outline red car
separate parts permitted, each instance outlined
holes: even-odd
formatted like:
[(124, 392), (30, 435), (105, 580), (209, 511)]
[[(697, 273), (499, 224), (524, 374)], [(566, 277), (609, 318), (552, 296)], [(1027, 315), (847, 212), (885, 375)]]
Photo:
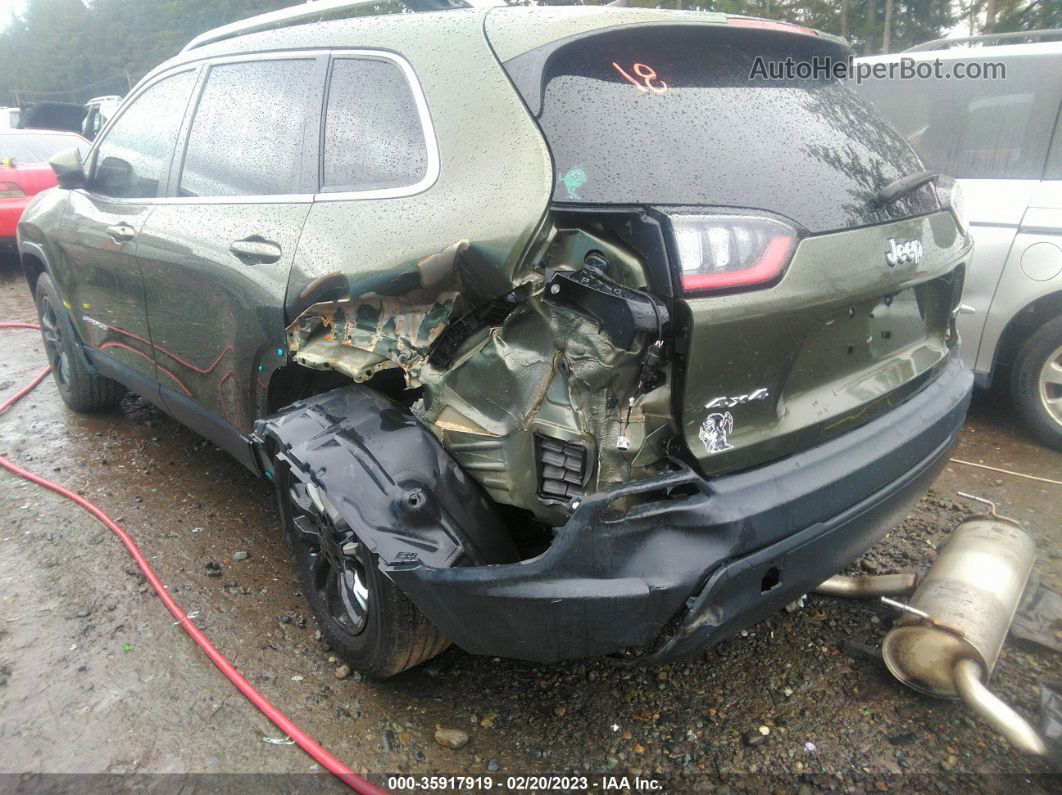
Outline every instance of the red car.
[(91, 144), (77, 133), (47, 130), (0, 129), (0, 252), (15, 249), (16, 228), (23, 211), (33, 195), (56, 185), (56, 176), (47, 162), (57, 152), (74, 147), (81, 147), (84, 154)]

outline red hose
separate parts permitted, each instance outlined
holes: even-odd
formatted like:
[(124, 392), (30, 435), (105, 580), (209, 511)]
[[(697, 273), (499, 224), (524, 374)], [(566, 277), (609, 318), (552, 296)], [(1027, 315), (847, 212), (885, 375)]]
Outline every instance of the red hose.
[[(364, 795), (386, 795), (385, 791), (380, 789), (345, 766), (289, 719), (244, 678), (230, 661), (218, 651), (203, 632), (187, 616), (170, 594), (150, 564), (142, 554), (132, 538), (101, 509), (85, 498), (70, 490), (20, 467), (1, 455), (0, 466), (18, 476), (52, 491), (72, 501), (91, 514), (119, 538), (167, 609), (207, 656), (250, 702), (315, 760), (353, 790)], [(51, 367), (46, 367), (24, 387), (0, 406), (0, 415), (36, 387), (49, 373)], [(39, 329), (38, 325), (31, 323), (0, 323), (0, 329)]]

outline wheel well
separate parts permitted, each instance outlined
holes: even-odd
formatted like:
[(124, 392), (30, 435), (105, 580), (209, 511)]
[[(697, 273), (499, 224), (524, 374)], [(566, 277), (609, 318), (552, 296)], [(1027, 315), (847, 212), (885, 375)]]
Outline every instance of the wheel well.
[[(334, 371), (312, 369), (296, 363), (291, 363), (274, 372), (270, 380), (267, 396), (267, 417), (281, 408), (296, 401), (352, 384), (351, 378)], [(423, 389), (407, 389), (403, 372), (400, 368), (391, 368), (379, 372), (362, 385), (408, 406), (418, 399)]]
[(36, 284), (40, 275), (45, 272), (45, 268), (44, 264), (36, 255), (26, 253), (21, 255), (21, 262), (24, 276), (30, 288), (31, 294), (35, 294)]
[(1007, 368), (1012, 364), (1021, 346), (1043, 323), (1062, 314), (1062, 290), (1038, 298), (1013, 316), (1002, 333), (996, 352), (993, 367), (993, 373), (1000, 367)]

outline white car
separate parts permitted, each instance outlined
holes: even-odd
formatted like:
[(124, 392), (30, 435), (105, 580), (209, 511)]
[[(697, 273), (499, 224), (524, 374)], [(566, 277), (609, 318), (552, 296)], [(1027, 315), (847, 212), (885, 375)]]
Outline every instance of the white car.
[[(966, 274), (963, 303), (974, 310), (957, 317), (966, 360), (981, 386), (989, 386), (994, 378), (1007, 378), (1016, 407), (1041, 441), (1062, 450), (1062, 110), (1062, 40), (1058, 30), (1038, 33), (1000, 34), (934, 41), (901, 53), (857, 59), (856, 67), (895, 63), (894, 74), (853, 81), (853, 87), (871, 99), (921, 156), (929, 170), (959, 179), (976, 246)], [(909, 71), (920, 68), (932, 77), (902, 77), (899, 70), (904, 60)], [(958, 70), (981, 76), (958, 78)]]
[(108, 95), (91, 98), (85, 105), (84, 117), (81, 132), (84, 137), (93, 141), (95, 138), (121, 105), (122, 97), (115, 95)]
[(21, 113), (19, 108), (15, 107), (0, 107), (0, 129), (17, 129)]

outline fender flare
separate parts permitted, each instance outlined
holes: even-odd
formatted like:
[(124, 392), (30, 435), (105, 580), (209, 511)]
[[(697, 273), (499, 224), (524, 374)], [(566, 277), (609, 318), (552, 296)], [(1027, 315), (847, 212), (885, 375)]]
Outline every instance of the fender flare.
[(40, 260), (44, 269), (54, 280), (54, 276), (50, 262), (47, 255), (41, 246), (30, 241), (20, 241), (18, 247), (18, 252), (20, 256), (24, 253), (31, 254)]
[[(78, 359), (87, 372), (93, 375), (99, 375), (99, 372), (85, 351), (85, 346), (67, 310), (63, 315), (62, 320), (70, 337), (74, 341)], [(48, 274), (57, 290), (61, 290), (55, 276), (50, 261), (42, 246), (30, 241), (20, 241), (18, 245), (18, 252), (20, 256), (24, 253), (29, 253), (41, 262), (44, 273)]]
[(273, 466), (286, 466), (291, 475), (316, 485), (338, 513), (367, 547), (378, 556), (380, 569), (386, 574), (397, 569), (436, 568), (516, 562), (518, 556), (509, 533), (481, 487), (461, 469), (433, 434), (406, 407), (367, 387), (353, 384), (294, 403), (256, 423), (254, 437), (266, 476), (275, 478)]

